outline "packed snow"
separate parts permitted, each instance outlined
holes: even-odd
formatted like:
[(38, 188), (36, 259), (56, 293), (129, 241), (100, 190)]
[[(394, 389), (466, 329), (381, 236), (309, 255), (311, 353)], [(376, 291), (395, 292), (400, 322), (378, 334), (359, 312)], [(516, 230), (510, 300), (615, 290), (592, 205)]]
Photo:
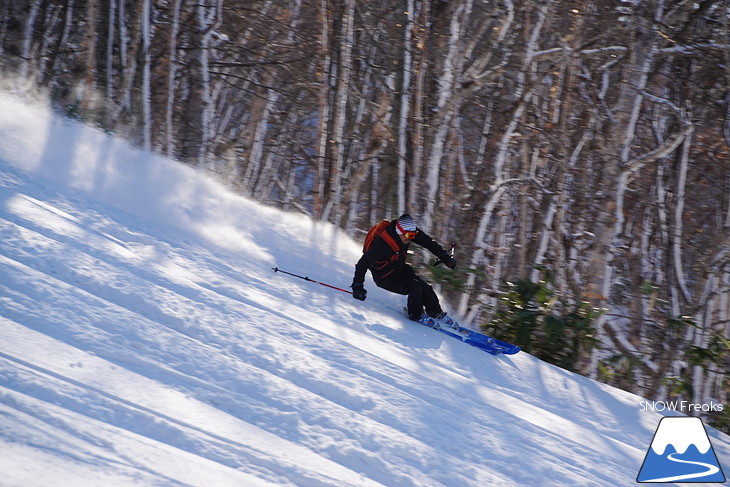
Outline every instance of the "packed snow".
[[(330, 225), (266, 207), (230, 193), (206, 174), (162, 157), (143, 152), (107, 134), (58, 117), (47, 106), (0, 93), (0, 485), (5, 487), (168, 486), (330, 486), (447, 487), (490, 486), (632, 486), (662, 415), (640, 409), (642, 398), (544, 363), (525, 353), (495, 357), (407, 320), (400, 311), (404, 298), (381, 291), (367, 278), (368, 300), (360, 303), (346, 293), (273, 272), (273, 266), (347, 289), (360, 251), (362, 235), (346, 235)], [(730, 469), (730, 437), (707, 427), (719, 463)]]

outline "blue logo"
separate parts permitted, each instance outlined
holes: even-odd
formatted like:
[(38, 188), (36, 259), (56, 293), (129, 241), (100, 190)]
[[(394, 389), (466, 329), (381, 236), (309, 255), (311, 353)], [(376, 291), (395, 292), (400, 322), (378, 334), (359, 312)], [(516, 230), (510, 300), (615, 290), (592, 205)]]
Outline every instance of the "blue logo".
[(716, 482), (722, 483), (726, 480), (701, 419), (694, 417), (663, 417), (659, 424), (645, 458), (637, 478), (637, 482), (654, 482), (658, 483), (679, 482), (701, 483)]

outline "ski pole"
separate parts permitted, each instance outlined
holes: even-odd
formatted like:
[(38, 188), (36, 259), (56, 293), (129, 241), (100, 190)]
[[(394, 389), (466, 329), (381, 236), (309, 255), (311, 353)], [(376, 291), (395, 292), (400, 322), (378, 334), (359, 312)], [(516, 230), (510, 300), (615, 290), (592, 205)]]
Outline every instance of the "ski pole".
[(314, 280), (306, 276), (302, 276), (289, 272), (282, 270), (277, 267), (273, 267), (274, 272), (279, 272), (298, 278), (302, 279), (306, 281), (311, 282), (340, 291), (347, 293), (352, 294), (352, 292), (335, 286)]

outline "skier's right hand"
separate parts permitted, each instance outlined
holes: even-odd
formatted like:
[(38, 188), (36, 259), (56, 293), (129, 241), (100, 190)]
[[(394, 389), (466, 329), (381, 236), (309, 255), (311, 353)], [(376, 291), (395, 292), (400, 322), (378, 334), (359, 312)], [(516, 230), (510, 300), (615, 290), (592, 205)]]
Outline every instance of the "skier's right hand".
[(367, 295), (367, 291), (364, 289), (364, 285), (361, 283), (353, 283), (352, 285), (353, 293), (352, 293), (354, 298), (361, 301), (365, 301)]

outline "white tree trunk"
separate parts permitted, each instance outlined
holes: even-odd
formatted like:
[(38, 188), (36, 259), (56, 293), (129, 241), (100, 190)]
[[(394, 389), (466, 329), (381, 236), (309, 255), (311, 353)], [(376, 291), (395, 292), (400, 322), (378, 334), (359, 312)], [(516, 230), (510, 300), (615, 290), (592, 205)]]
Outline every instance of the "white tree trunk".
[(331, 215), (335, 224), (339, 226), (342, 218), (341, 210), (342, 182), (342, 173), (344, 164), (345, 150), (344, 135), (349, 97), (352, 66), (352, 50), (354, 43), (354, 22), (355, 0), (346, 0), (342, 22), (343, 28), (340, 43), (339, 68), (335, 98), (335, 105), (332, 134), (333, 144), (331, 144), (332, 155), (330, 161), (328, 201), (322, 216), (322, 221), (327, 221)]
[(315, 218), (323, 219), (325, 199), (326, 165), (330, 118), (330, 82), (331, 76), (330, 72), (332, 62), (330, 52), (331, 23), (328, 0), (320, 0), (320, 19), (321, 27), (319, 45), (319, 65), (317, 70), (320, 74), (318, 82), (319, 86), (318, 138), (316, 151), (314, 155), (315, 161), (314, 165), (313, 200), (313, 211)]
[(23, 61), (20, 67), (20, 79), (25, 80), (29, 79), (31, 74), (31, 59), (32, 61), (31, 51), (33, 43), (33, 37), (34, 25), (40, 8), (41, 0), (35, 0), (30, 7), (23, 30), (23, 40), (21, 44), (21, 54)]
[(406, 179), (407, 157), (408, 125), (411, 114), (410, 110), (411, 84), (411, 72), (413, 68), (412, 53), (412, 43), (414, 23), (414, 0), (407, 0), (406, 13), (406, 23), (404, 33), (404, 43), (401, 92), (400, 97), (400, 109), (398, 129), (398, 180), (397, 185), (398, 215), (407, 212), (406, 203)]
[(165, 130), (166, 136), (164, 149), (168, 157), (173, 157), (176, 142), (175, 137), (174, 116), (178, 66), (178, 37), (180, 30), (180, 17), (182, 0), (175, 0), (172, 6), (173, 17), (169, 42), (169, 61), (168, 70), (167, 97), (165, 111)]
[(463, 66), (462, 37), (472, 9), (472, 0), (466, 0), (454, 9), (450, 22), (450, 33), (448, 41), (447, 53), (444, 59), (442, 73), (438, 80), (437, 107), (437, 115), (432, 123), (436, 128), (432, 136), (431, 148), (426, 167), (425, 190), (425, 207), (421, 217), (424, 228), (432, 229), (434, 222), (434, 213), (437, 203), (437, 194), (441, 181), (440, 174), (446, 139), (452, 128), (452, 122), (459, 108), (459, 95), (456, 85), (460, 82)]
[(150, 0), (144, 0), (144, 4), (142, 16), (142, 44), (144, 64), (143, 63), (142, 100), (143, 124), (143, 149), (149, 151), (152, 146), (152, 124), (150, 75), (151, 65), (151, 55), (150, 51), (151, 45), (152, 28), (153, 28), (150, 17), (151, 15), (151, 7)]

